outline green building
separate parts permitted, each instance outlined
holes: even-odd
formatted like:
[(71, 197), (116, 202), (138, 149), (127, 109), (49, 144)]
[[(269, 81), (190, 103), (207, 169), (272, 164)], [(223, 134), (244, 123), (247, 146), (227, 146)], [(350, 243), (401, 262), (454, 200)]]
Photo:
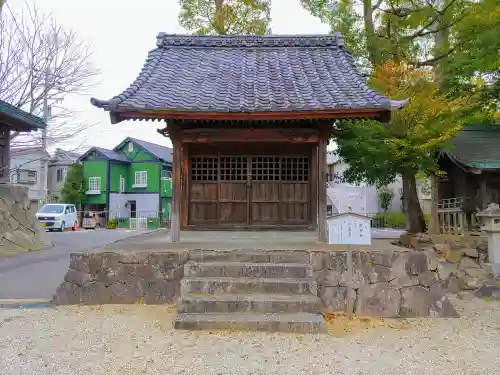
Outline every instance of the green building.
[(161, 217), (169, 219), (171, 210), (172, 185), (171, 181), (172, 161), (172, 149), (170, 148), (137, 139), (128, 137), (112, 150), (97, 147), (93, 147), (79, 158), (83, 168), (85, 194), (84, 211), (107, 212), (109, 218), (116, 218), (123, 223), (127, 223), (129, 218), (145, 219)]

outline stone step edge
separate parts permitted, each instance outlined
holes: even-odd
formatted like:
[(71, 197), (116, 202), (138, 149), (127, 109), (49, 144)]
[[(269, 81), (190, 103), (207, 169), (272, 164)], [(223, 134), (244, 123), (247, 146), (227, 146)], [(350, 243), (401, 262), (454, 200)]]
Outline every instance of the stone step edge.
[(325, 320), (321, 314), (305, 313), (280, 313), (276, 314), (270, 313), (177, 313), (174, 319), (174, 329), (197, 330), (227, 330), (250, 331), (258, 331), (312, 334), (327, 332)]
[(214, 293), (206, 294), (202, 293), (190, 292), (179, 297), (179, 301), (192, 301), (192, 300), (212, 302), (238, 302), (242, 301), (263, 302), (295, 302), (312, 303), (316, 304), (320, 301), (319, 297), (313, 294), (294, 294), (272, 293), (227, 293)]
[(224, 282), (247, 283), (254, 283), (257, 281), (260, 283), (281, 283), (285, 284), (308, 283), (317, 283), (317, 279), (309, 277), (301, 278), (262, 278), (240, 277), (224, 277), (202, 276), (186, 276), (182, 278), (181, 283), (190, 281), (199, 282), (205, 281), (210, 282)]
[(298, 268), (303, 267), (312, 268), (311, 264), (305, 263), (280, 263), (258, 262), (243, 262), (217, 261), (203, 262), (193, 261), (189, 261), (184, 265), (189, 266), (193, 266), (195, 265), (203, 267), (215, 267), (219, 266), (224, 267), (222, 266), (241, 267), (245, 266), (260, 267), (291, 267)]

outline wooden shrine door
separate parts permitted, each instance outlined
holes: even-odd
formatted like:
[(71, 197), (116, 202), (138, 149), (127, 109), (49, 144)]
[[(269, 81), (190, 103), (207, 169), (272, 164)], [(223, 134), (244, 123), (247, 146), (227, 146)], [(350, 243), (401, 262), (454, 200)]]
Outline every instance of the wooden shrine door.
[(189, 216), (189, 226), (207, 226), (232, 228), (259, 227), (302, 226), (311, 224), (311, 208), (310, 159), (309, 155), (292, 156), (284, 155), (257, 155), (253, 154), (239, 155), (217, 155), (192, 156), (190, 161)]

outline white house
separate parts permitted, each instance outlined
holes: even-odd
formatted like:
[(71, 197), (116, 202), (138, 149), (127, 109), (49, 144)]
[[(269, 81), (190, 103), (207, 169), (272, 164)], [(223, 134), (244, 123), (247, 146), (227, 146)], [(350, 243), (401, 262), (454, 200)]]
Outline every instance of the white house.
[(28, 187), (29, 189), (28, 195), (33, 204), (37, 204), (45, 200), (45, 173), (47, 164), (50, 159), (50, 155), (41, 147), (24, 147), (22, 148), (12, 148), (11, 150), (10, 171), (9, 169), (10, 182)]
[[(342, 213), (351, 211), (363, 215), (371, 215), (382, 211), (379, 200), (377, 187), (363, 183), (356, 185), (341, 181), (344, 172), (349, 166), (344, 162), (333, 152), (327, 153), (327, 163), (328, 167), (327, 174), (327, 206), (328, 214)], [(399, 177), (395, 182), (388, 186), (393, 191), (394, 195), (389, 211), (402, 211), (402, 203), (401, 199), (402, 187), (401, 180)]]
[[(327, 153), (327, 162), (328, 166), (327, 175), (327, 205), (328, 213), (342, 213), (351, 211), (363, 215), (371, 215), (383, 211), (380, 203), (378, 190), (375, 186), (364, 183), (355, 185), (343, 182), (341, 178), (344, 172), (348, 168), (348, 164), (344, 162), (333, 152)], [(393, 193), (393, 199), (388, 211), (395, 212), (403, 212), (402, 198), (401, 200), (403, 190), (401, 177), (397, 177), (395, 181), (387, 186)], [(421, 180), (417, 180), (417, 189), (422, 209), (425, 214), (430, 214), (430, 188), (428, 178)]]

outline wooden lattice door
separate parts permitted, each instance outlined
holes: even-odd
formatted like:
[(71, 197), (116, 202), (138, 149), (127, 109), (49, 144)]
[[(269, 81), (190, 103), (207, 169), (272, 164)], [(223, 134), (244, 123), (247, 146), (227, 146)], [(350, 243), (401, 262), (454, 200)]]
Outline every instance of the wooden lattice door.
[(219, 155), (215, 156), (193, 156), (190, 161), (189, 225), (208, 225), (213, 224), (224, 227), (307, 225), (311, 224), (310, 205), (310, 159), (306, 156), (240, 155)]
[(221, 156), (219, 160), (219, 223), (224, 224), (234, 223), (237, 224), (249, 224), (248, 205), (248, 158), (245, 156)]
[(305, 156), (299, 157), (285, 157), (281, 158), (281, 176), (280, 199), (281, 222), (284, 224), (308, 224), (311, 222), (310, 207), (310, 163), (309, 158)]
[(251, 158), (251, 223), (256, 225), (259, 224), (278, 224), (280, 220), (280, 184), (281, 158), (273, 156), (256, 156)]

